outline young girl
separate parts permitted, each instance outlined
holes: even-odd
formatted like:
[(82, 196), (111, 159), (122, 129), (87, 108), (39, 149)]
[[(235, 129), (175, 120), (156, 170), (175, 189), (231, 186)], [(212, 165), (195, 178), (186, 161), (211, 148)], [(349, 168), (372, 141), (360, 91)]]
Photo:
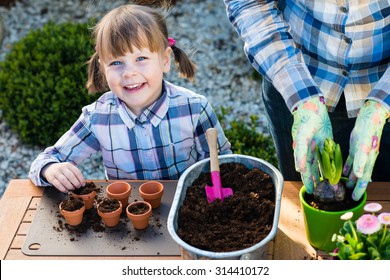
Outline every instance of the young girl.
[(191, 80), (195, 73), (195, 66), (183, 51), (177, 47), (175, 40), (169, 38), (165, 19), (160, 10), (140, 5), (125, 5), (113, 10), (103, 17), (93, 31), (96, 42), (96, 51), (89, 62), (89, 79), (86, 86), (90, 92), (102, 92), (109, 88), (97, 101), (83, 108), (81, 116), (74, 124), (57, 142), (54, 146), (46, 148), (32, 163), (29, 177), (35, 185), (44, 186), (52, 185), (64, 193), (85, 184), (85, 180), (77, 166), (82, 160), (101, 150), (107, 179), (172, 180), (177, 179), (188, 167), (209, 155), (205, 131), (214, 126), (218, 131), (218, 144), (220, 154), (231, 153), (230, 144), (226, 138), (215, 113), (205, 97), (189, 90), (172, 84), (163, 79), (164, 73), (169, 73), (172, 51), (181, 76)]

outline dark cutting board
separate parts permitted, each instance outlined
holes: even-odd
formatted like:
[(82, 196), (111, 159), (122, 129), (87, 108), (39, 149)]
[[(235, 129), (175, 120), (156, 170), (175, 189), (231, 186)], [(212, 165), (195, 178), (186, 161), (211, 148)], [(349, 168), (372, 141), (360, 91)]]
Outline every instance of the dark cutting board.
[[(158, 208), (154, 209), (150, 220), (150, 224), (148, 228), (143, 230), (135, 230), (127, 217), (124, 208), (119, 224), (113, 228), (104, 227), (103, 222), (90, 222), (99, 219), (96, 212), (96, 202), (93, 209), (85, 211), (82, 225), (75, 227), (69, 227), (59, 212), (58, 206), (61, 201), (67, 198), (67, 194), (63, 194), (53, 187), (45, 188), (44, 192), (35, 216), (31, 225), (24, 244), (22, 248), (22, 252), (27, 255), (84, 256), (127, 256), (180, 255), (179, 247), (171, 237), (167, 228), (167, 219), (176, 189), (176, 182), (162, 181), (164, 185), (164, 193), (161, 204)], [(142, 181), (130, 181), (132, 188), (129, 203), (135, 200), (143, 200), (139, 195), (138, 189)], [(106, 196), (105, 189), (110, 182), (95, 182), (95, 184), (100, 190), (97, 197), (101, 198)]]

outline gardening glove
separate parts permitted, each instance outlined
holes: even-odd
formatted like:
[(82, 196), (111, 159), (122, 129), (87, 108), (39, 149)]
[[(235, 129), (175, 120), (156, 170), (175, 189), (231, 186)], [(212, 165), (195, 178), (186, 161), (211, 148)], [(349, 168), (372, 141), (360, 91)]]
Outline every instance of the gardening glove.
[(301, 172), (301, 177), (307, 193), (312, 194), (319, 180), (318, 157), (316, 151), (316, 146), (322, 149), (325, 139), (329, 138), (333, 139), (332, 128), (327, 110), (322, 97), (318, 98), (313, 98), (301, 104), (292, 112), (294, 120), (292, 130), (294, 157), (296, 171)]
[(349, 155), (343, 169), (343, 175), (348, 176), (347, 185), (348, 188), (355, 186), (352, 197), (357, 202), (363, 195), (371, 178), (372, 173), (376, 159), (379, 153), (379, 146), (383, 128), (387, 118), (390, 116), (389, 110), (384, 106), (378, 102), (373, 100), (370, 100), (365, 102), (359, 113), (350, 137), (350, 146)]

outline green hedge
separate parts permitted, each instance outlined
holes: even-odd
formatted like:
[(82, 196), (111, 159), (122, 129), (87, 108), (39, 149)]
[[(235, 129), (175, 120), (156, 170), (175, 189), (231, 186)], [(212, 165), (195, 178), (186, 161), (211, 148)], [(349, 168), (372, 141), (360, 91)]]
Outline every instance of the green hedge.
[(265, 160), (278, 168), (278, 160), (276, 154), (275, 147), (271, 136), (260, 133), (257, 129), (258, 127), (258, 115), (251, 115), (248, 120), (235, 120), (228, 123), (226, 121), (226, 115), (230, 113), (230, 109), (221, 107), (219, 112), (217, 110), (218, 117), (224, 130), (226, 136), (231, 143), (233, 153), (253, 156)]
[(75, 24), (71, 23), (55, 24), (50, 22), (41, 29), (32, 31), (18, 42), (14, 44), (12, 49), (6, 56), (4, 61), (0, 62), (0, 110), (2, 110), (2, 116), (13, 130), (18, 133), (25, 143), (44, 147), (53, 144), (70, 127), (80, 114), (83, 106), (94, 101), (98, 97), (88, 95), (85, 85), (87, 78), (87, 62), (93, 51), (93, 45), (91, 45), (89, 24)]

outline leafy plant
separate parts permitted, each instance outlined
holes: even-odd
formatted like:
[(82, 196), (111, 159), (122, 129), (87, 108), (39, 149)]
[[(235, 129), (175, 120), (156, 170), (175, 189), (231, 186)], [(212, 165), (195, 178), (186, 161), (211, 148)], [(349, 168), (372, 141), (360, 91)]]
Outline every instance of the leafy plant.
[(342, 172), (343, 168), (343, 160), (340, 145), (335, 143), (332, 138), (325, 139), (322, 151), (316, 146), (316, 150), (318, 158), (319, 169), (321, 173), (322, 179), (320, 183), (315, 187), (313, 194), (314, 198), (318, 201), (325, 202), (344, 201), (346, 192), (345, 188), (344, 183), (341, 179)]
[(364, 214), (354, 222), (351, 220), (353, 213), (349, 212), (340, 217), (345, 221), (344, 226), (340, 229), (339, 234), (334, 234), (332, 240), (337, 242), (337, 248), (331, 255), (338, 259), (347, 260), (371, 259), (372, 260), (390, 260), (390, 231), (387, 226), (390, 225), (390, 213), (382, 213), (377, 216), (376, 213), (381, 210), (382, 206), (377, 203), (369, 203), (363, 208), (367, 211), (372, 213), (368, 214)]
[(93, 47), (90, 40), (89, 24), (82, 24), (64, 23), (59, 25), (50, 22), (41, 29), (32, 31), (18, 42), (14, 44), (12, 49), (6, 56), (4, 61), (0, 62), (0, 110), (2, 110), (2, 116), (13, 130), (18, 133), (22, 141), (28, 144), (43, 146), (52, 145), (70, 127), (80, 114), (82, 107), (94, 101), (96, 97), (88, 95), (85, 85), (87, 78), (87, 62), (93, 51)]
[(318, 147), (316, 147), (317, 152), (319, 160), (319, 164), (322, 175), (324, 179), (328, 179), (331, 185), (336, 185), (340, 181), (342, 173), (343, 167), (343, 162), (341, 150), (340, 145), (335, 143), (332, 139), (327, 138), (324, 142), (324, 146), (322, 152), (319, 151)]
[(219, 112), (217, 113), (225, 134), (232, 146), (233, 153), (253, 156), (264, 160), (277, 167), (278, 165), (278, 161), (274, 145), (272, 138), (257, 131), (258, 123), (258, 116), (254, 115), (250, 116), (248, 121), (238, 120), (234, 120), (227, 124), (226, 116), (231, 109), (227, 108), (221, 107)]

